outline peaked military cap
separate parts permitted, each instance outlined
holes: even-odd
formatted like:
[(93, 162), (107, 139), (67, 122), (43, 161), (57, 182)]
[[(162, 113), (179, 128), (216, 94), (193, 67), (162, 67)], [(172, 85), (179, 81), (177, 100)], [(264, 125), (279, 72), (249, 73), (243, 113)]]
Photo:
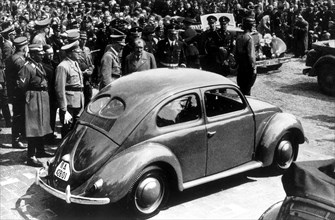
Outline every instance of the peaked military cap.
[(29, 47), (29, 51), (31, 52), (35, 52), (44, 53), (43, 47), (42, 44), (30, 44)]
[(76, 41), (72, 42), (61, 47), (61, 50), (68, 51), (72, 51), (78, 48), (79, 48), (79, 42), (77, 39)]
[(215, 16), (211, 15), (207, 17), (207, 19), (208, 23), (213, 24), (217, 22), (217, 18)]
[(231, 21), (230, 20), (227, 16), (222, 16), (219, 18), (219, 22), (222, 23), (227, 24)]
[(67, 34), (67, 38), (69, 42), (73, 42), (77, 40), (79, 40), (80, 36), (80, 32), (79, 29), (71, 29), (66, 31)]
[(16, 38), (15, 38), (13, 42), (16, 47), (18, 47), (23, 46), (28, 44), (28, 40), (27, 37), (18, 37)]
[(0, 32), (2, 34), (6, 34), (10, 35), (10, 34), (15, 32), (14, 26), (12, 25), (9, 26), (5, 28), (3, 28), (5, 29)]
[(40, 27), (44, 27), (49, 25), (51, 21), (51, 19), (47, 18), (46, 19), (40, 20), (35, 21), (35, 26)]
[(172, 23), (168, 25), (167, 24), (166, 30), (171, 33), (177, 33), (177, 24), (173, 23)]
[(132, 27), (130, 30), (130, 33), (133, 34), (138, 34), (142, 32), (144, 30), (140, 27), (138, 26), (134, 26), (136, 27)]

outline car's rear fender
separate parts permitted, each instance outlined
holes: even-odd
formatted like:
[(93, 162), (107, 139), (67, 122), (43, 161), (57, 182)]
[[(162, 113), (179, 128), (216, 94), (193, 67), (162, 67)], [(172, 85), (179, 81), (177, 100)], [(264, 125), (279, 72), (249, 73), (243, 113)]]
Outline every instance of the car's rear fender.
[(259, 160), (263, 162), (264, 166), (268, 166), (271, 165), (274, 157), (275, 149), (278, 143), (283, 136), (287, 132), (291, 132), (293, 135), (296, 141), (300, 144), (304, 143), (305, 139), (303, 128), (301, 123), (296, 117), (291, 114), (287, 113), (277, 113), (270, 119), (265, 128), (258, 144), (256, 152), (256, 160)]
[(99, 194), (110, 198), (111, 202), (116, 202), (124, 197), (139, 177), (140, 172), (146, 167), (153, 164), (160, 166), (176, 181), (178, 189), (182, 191), (182, 174), (179, 162), (173, 153), (166, 147), (156, 143), (143, 143), (129, 148), (112, 158), (94, 175), (90, 182), (96, 181), (99, 179), (103, 179), (104, 184), (102, 190)]

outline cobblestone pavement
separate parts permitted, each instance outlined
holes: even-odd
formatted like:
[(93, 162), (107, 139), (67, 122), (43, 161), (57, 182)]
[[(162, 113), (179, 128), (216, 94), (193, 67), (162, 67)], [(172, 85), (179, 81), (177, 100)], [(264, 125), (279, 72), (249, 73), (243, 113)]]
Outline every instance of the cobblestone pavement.
[[(285, 194), (282, 188), (280, 175), (270, 175), (261, 169), (223, 179), (187, 190), (181, 193), (177, 192), (172, 194), (166, 209), (157, 214), (153, 219), (256, 219), (272, 204), (283, 199)], [(0, 121), (0, 173), (0, 220), (20, 220), (35, 219), (39, 220), (60, 219), (127, 219), (131, 218), (117, 206), (106, 206), (92, 207), (69, 204), (48, 194), (34, 183), (36, 169), (26, 165), (26, 149), (11, 149), (11, 141), (10, 128), (4, 128), (4, 121)], [(256, 97), (277, 105), (287, 112), (295, 114), (303, 123), (309, 142), (302, 145), (300, 149), (298, 160), (302, 161), (306, 160), (327, 159), (335, 156), (335, 136), (334, 132), (335, 126), (335, 98), (326, 96), (320, 93), (317, 86), (316, 79), (301, 75), (302, 65), (300, 61), (294, 61), (282, 66), (281, 71), (270, 74), (260, 74), (252, 91)], [(57, 145), (47, 145), (46, 150), (51, 153), (55, 152)], [(47, 158), (42, 158), (43, 163), (47, 163)], [(236, 78), (232, 75), (231, 79), (235, 82)]]

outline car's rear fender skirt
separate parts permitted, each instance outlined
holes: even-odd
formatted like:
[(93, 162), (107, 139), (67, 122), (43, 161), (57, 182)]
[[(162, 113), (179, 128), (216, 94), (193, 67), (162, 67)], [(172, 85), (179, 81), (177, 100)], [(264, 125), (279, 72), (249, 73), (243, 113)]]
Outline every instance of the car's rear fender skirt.
[(267, 124), (260, 139), (256, 152), (256, 160), (262, 161), (264, 166), (268, 166), (271, 165), (274, 157), (275, 149), (278, 143), (285, 133), (289, 132), (293, 135), (294, 139), (297, 143), (297, 144), (301, 144), (305, 142), (305, 138), (303, 128), (301, 123), (296, 117), (291, 114), (287, 113), (276, 113), (270, 120)]
[(103, 196), (109, 197), (112, 202), (116, 202), (125, 196), (135, 183), (143, 169), (148, 166), (154, 164), (163, 167), (164, 171), (171, 175), (171, 179), (177, 180), (178, 189), (182, 190), (182, 174), (179, 162), (174, 154), (166, 147), (156, 143), (146, 143), (131, 147), (112, 158), (96, 173), (94, 179), (98, 179), (102, 178), (104, 182), (104, 186), (102, 188), (103, 192), (99, 193)]

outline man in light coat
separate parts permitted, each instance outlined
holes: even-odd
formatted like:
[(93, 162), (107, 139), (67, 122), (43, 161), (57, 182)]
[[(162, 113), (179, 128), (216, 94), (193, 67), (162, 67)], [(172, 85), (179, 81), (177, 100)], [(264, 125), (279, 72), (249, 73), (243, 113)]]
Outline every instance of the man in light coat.
[(122, 34), (119, 34), (115, 35), (110, 35), (112, 43), (106, 46), (105, 52), (101, 60), (101, 65), (99, 75), (100, 80), (100, 84), (99, 88), (100, 90), (102, 89), (113, 81), (121, 77), (122, 75), (121, 66), (120, 53), (125, 45), (125, 39), (126, 35)]
[(59, 110), (60, 120), (62, 124), (62, 128), (61, 132), (63, 137), (71, 130), (79, 117), (84, 107), (83, 80), (83, 75), (78, 63), (79, 56), (82, 50), (79, 47), (79, 41), (75, 41), (62, 47), (62, 48), (66, 53), (66, 58), (57, 66), (56, 70), (55, 87)]

